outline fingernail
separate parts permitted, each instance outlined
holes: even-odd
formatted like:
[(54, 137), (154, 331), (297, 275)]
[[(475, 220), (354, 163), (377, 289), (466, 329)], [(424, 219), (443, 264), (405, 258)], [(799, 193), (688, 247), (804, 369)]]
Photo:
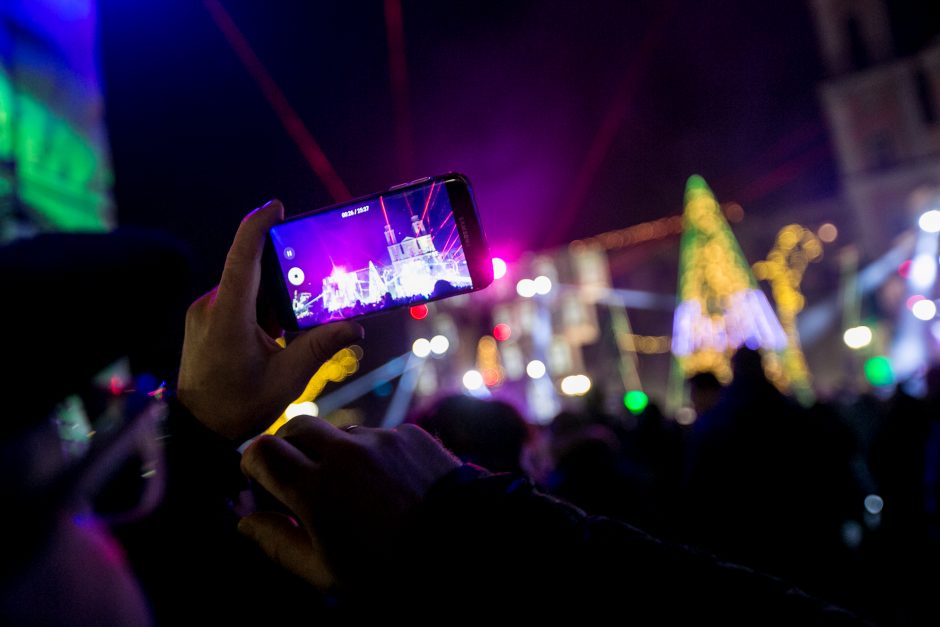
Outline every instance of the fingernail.
[(255, 532), (254, 526), (248, 517), (244, 517), (239, 520), (237, 524), (237, 528), (238, 532), (253, 539), (255, 535), (254, 530)]
[(276, 206), (278, 207), (278, 212), (281, 217), (283, 217), (284, 210), (283, 203), (278, 199), (271, 199), (262, 206), (261, 209), (268, 209), (269, 207)]

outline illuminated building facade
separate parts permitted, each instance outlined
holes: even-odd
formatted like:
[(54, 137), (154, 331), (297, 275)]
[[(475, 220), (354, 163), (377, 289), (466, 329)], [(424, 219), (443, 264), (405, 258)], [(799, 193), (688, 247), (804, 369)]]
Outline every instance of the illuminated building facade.
[(411, 221), (414, 236), (405, 237), (399, 242), (392, 228), (386, 224), (384, 232), (390, 264), (379, 267), (370, 259), (368, 267), (348, 272), (340, 267), (334, 267), (333, 272), (323, 279), (321, 296), (324, 308), (331, 312), (354, 307), (358, 304), (375, 304), (387, 297), (397, 301), (420, 296), (429, 296), (434, 293), (438, 282), (443, 281), (455, 288), (469, 287), (471, 283), (469, 271), (465, 259), (444, 259), (436, 248), (431, 235), (427, 233), (423, 222), (416, 214)]

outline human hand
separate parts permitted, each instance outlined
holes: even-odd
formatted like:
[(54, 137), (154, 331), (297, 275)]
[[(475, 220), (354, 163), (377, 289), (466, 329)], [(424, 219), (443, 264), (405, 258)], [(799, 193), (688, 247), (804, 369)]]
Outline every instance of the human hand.
[(461, 463), (428, 433), (414, 425), (404, 424), (394, 430), (359, 428), (347, 432), (336, 428), (322, 419), (299, 415), (281, 428), (275, 436), (262, 436), (247, 449), (242, 458), (242, 470), (291, 510), (300, 521), (300, 528), (287, 516), (271, 512), (251, 514), (240, 521), (239, 530), (253, 539), (272, 559), (322, 590), (327, 590), (336, 583), (352, 589), (365, 580), (381, 576), (390, 564), (382, 562), (398, 546), (409, 515), (436, 481)]
[(303, 390), (313, 373), (337, 351), (362, 338), (363, 330), (357, 323), (341, 322), (319, 327), (298, 336), (285, 348), (281, 348), (272, 336), (259, 324), (256, 305), (261, 277), (261, 260), (267, 229), (283, 220), (283, 205), (275, 199), (249, 214), (241, 223), (227, 257), (219, 286), (195, 301), (187, 312), (178, 388), (179, 399), (199, 421), (214, 431), (233, 440), (247, 439), (268, 427)]

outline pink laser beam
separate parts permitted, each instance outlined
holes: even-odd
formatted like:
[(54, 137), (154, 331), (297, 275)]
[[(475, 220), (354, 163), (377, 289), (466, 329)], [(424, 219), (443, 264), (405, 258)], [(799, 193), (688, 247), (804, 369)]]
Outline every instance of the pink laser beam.
[(431, 187), (428, 193), (428, 197), (427, 197), (422, 215), (420, 220), (424, 221), (430, 206), (433, 195), (435, 191), (435, 182), (432, 182)]
[(379, 197), (379, 198), (381, 210), (382, 210), (383, 216), (386, 222), (387, 226), (390, 226), (389, 221), (387, 215), (386, 209), (384, 204), (384, 200), (382, 196)]
[(271, 76), (231, 17), (218, 0), (203, 0), (203, 4), (248, 73), (255, 82), (271, 106), (285, 130), (297, 146), (315, 173), (322, 181), (333, 198), (338, 202), (351, 198), (351, 194), (298, 114), (290, 104), (283, 92)]

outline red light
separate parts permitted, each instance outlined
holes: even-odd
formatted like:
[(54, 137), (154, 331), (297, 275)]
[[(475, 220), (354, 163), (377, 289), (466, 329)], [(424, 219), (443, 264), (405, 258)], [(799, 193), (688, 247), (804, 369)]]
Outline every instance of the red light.
[(114, 374), (109, 381), (109, 388), (112, 395), (118, 395), (122, 393), (124, 389), (124, 383), (120, 377)]
[(908, 259), (900, 264), (898, 268), (898, 274), (905, 279), (908, 278), (910, 270), (912, 264), (912, 260)]
[(502, 377), (500, 370), (497, 368), (485, 368), (482, 373), (484, 384), (488, 387), (494, 387), (500, 384)]
[(511, 329), (508, 324), (500, 323), (495, 326), (493, 331), (493, 335), (497, 341), (505, 341), (509, 339), (511, 335)]
[(417, 320), (421, 320), (427, 317), (428, 313), (428, 309), (427, 305), (422, 304), (420, 305), (412, 306), (410, 309), (410, 314), (413, 319)]

